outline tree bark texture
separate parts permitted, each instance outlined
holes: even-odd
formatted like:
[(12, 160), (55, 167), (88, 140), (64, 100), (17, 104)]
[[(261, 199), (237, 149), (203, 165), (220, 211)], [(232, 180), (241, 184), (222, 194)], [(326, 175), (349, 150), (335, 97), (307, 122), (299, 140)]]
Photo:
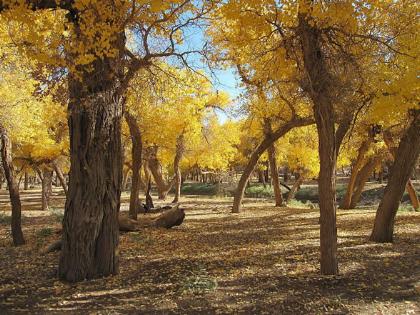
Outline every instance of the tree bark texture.
[(147, 153), (148, 167), (152, 175), (157, 187), (158, 193), (158, 198), (164, 200), (174, 184), (174, 180), (172, 180), (168, 183), (166, 183), (163, 177), (161, 165), (157, 157), (158, 146), (154, 146), (147, 148)]
[[(116, 51), (116, 57), (106, 57), (95, 59), (87, 70), (85, 66), (76, 66), (77, 74), (69, 73), (69, 116), (68, 120), (70, 136), (70, 178), (63, 222), (63, 242), (58, 271), (59, 277), (71, 282), (100, 277), (118, 273), (119, 258), (118, 243), (119, 237), (118, 216), (120, 205), (123, 160), (122, 155), (121, 132), (121, 123), (124, 99), (121, 87), (123, 72), (123, 59), (125, 43), (124, 31), (116, 34), (112, 46)], [(80, 36), (75, 24), (75, 37)], [(76, 39), (83, 42), (83, 38)]]
[(296, 193), (299, 189), (304, 180), (304, 176), (301, 174), (295, 181), (291, 189), (288, 193), (286, 201), (286, 203), (289, 203), (295, 197)]
[(370, 239), (375, 242), (393, 242), (393, 236), (395, 217), (407, 182), (411, 174), (420, 152), (420, 111), (417, 110), (411, 123), (401, 140), (396, 153), (394, 162), (384, 194), (377, 210), (372, 233)]
[(62, 171), (62, 170), (58, 164), (57, 160), (56, 162), (55, 160), (52, 164), (55, 172), (59, 180), (65, 194), (66, 195), (67, 195), (68, 189), (67, 185), (66, 180)]

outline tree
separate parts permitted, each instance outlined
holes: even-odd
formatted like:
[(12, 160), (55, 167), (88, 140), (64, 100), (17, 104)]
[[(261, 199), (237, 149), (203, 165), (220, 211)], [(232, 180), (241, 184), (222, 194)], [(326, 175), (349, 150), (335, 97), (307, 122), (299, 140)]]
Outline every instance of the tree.
[(396, 153), (396, 156), (387, 185), (385, 189), (384, 196), (379, 205), (376, 215), (373, 230), (370, 239), (376, 242), (392, 242), (395, 218), (398, 208), (401, 199), (407, 182), (420, 153), (420, 113), (417, 109), (413, 115), (412, 122), (401, 140)]

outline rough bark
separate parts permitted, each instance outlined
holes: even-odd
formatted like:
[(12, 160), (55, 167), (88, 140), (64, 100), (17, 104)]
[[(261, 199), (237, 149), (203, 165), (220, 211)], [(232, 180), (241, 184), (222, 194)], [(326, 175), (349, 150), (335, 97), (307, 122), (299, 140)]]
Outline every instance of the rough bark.
[(11, 204), (12, 214), (11, 226), (13, 242), (14, 245), (17, 246), (23, 245), (25, 242), (21, 226), (21, 203), (18, 184), (15, 177), (15, 173), (13, 164), (12, 159), (12, 145), (6, 130), (1, 124), (0, 127), (1, 153), (1, 158), (4, 175), (6, 179), (8, 187), (10, 200)]
[(150, 176), (149, 178), (145, 195), (146, 197), (146, 210), (154, 208), (153, 200), (150, 193), (151, 189), (151, 183)]
[(320, 45), (321, 37), (319, 30), (310, 25), (305, 15), (299, 14), (299, 31), (303, 55), (303, 60), (305, 71), (308, 77), (308, 92), (313, 102), (314, 117), (316, 122), (319, 139), (319, 147), (320, 169), (318, 184), (319, 189), (320, 221), (320, 241), (321, 263), (321, 274), (332, 275), (338, 274), (337, 249), (336, 206), (336, 187), (335, 176), (337, 152), (335, 137), (335, 124), (333, 102), (330, 93), (330, 84), (331, 80)]
[(57, 162), (58, 161), (54, 161), (52, 164), (55, 172), (59, 180), (65, 194), (66, 195), (67, 195), (68, 189), (67, 185), (66, 180), (62, 171), (60, 167)]
[(173, 204), (179, 202), (179, 200), (181, 192), (182, 176), (180, 168), (180, 162), (184, 153), (185, 148), (184, 139), (184, 134), (182, 134), (177, 137), (176, 150), (176, 152), (174, 160), (174, 164), (175, 184), (175, 195), (173, 200)]
[(304, 180), (304, 176), (302, 175), (300, 175), (295, 181), (292, 187), (288, 193), (286, 201), (286, 203), (289, 203), (295, 197), (296, 193), (299, 189)]
[(139, 199), (140, 185), (140, 175), (142, 164), (142, 138), (141, 131), (135, 117), (127, 111), (126, 111), (124, 115), (129, 128), (132, 145), (131, 156), (132, 154), (132, 180), (130, 196), (129, 214), (130, 218), (136, 220), (140, 203)]
[(352, 170), (348, 185), (347, 186), (346, 193), (343, 198), (340, 204), (340, 208), (343, 209), (350, 209), (351, 207), (351, 202), (352, 196), (354, 192), (355, 185), (358, 174), (363, 165), (365, 161), (365, 155), (368, 150), (370, 145), (372, 142), (371, 138), (368, 139), (364, 141), (363, 141), (358, 151), (358, 155), (354, 164)]
[(53, 171), (46, 166), (42, 169), (42, 210), (45, 211), (49, 210), (50, 196), (51, 198), (52, 191), (52, 187)]
[[(63, 242), (58, 271), (59, 277), (71, 282), (100, 277), (118, 273), (119, 258), (118, 243), (119, 236), (118, 219), (122, 179), (122, 166), (121, 123), (124, 99), (121, 85), (123, 73), (122, 69), (125, 43), (124, 30), (116, 35), (111, 47), (116, 51), (115, 57), (105, 57), (96, 59), (90, 64), (88, 69), (83, 66), (76, 66), (77, 74), (69, 72), (69, 99), (68, 118), (70, 137), (70, 178), (63, 222)], [(83, 38), (75, 23), (75, 40), (83, 42)]]
[(242, 201), (246, 186), (251, 175), (260, 157), (268, 148), (272, 144), (292, 129), (296, 127), (300, 127), (312, 124), (313, 120), (310, 118), (304, 118), (294, 118), (277, 129), (270, 135), (266, 135), (263, 140), (252, 153), (248, 162), (244, 170), (238, 183), (238, 186), (235, 193), (232, 211), (234, 213), (240, 213)]
[(417, 110), (409, 127), (402, 138), (398, 147), (391, 173), (382, 199), (377, 210), (373, 230), (370, 239), (376, 242), (393, 242), (394, 223), (396, 214), (407, 182), (411, 174), (420, 152), (420, 111)]

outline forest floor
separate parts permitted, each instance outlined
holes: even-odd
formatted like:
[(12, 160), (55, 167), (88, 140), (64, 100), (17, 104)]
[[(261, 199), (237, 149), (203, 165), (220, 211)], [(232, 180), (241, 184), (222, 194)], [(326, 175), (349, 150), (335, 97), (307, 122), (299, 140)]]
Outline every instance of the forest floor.
[[(24, 210), (23, 227), (27, 244), (18, 248), (12, 247), (9, 225), (4, 215), (0, 223), (0, 314), (28, 313), (113, 314), (223, 314), (227, 313), (270, 314), (420, 314), (420, 278), (420, 212), (398, 212), (396, 223), (395, 240), (394, 244), (377, 244), (367, 241), (373, 222), (374, 210), (359, 209), (337, 212), (339, 242), (338, 253), (340, 276), (327, 276), (319, 275), (319, 209), (275, 208), (265, 200), (248, 199), (241, 214), (230, 214), (232, 198), (183, 197), (181, 205), (186, 209), (186, 219), (182, 225), (171, 230), (149, 229), (139, 232), (122, 234), (120, 240), (120, 275), (74, 284), (59, 281), (56, 276), (59, 253), (42, 254), (42, 250), (59, 237), (61, 216), (57, 211), (39, 212), (39, 191), (32, 191), (23, 195)], [(62, 207), (63, 198), (56, 194), (53, 203), (57, 207)], [(5, 191), (0, 193), (0, 202), (5, 209)], [(122, 209), (126, 209), (127, 194)]]

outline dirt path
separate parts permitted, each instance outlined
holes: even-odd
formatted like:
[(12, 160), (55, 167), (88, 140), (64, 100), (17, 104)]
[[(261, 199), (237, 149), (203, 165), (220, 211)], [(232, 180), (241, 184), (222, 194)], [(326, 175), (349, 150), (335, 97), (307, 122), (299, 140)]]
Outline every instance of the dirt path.
[(39, 313), (116, 314), (134, 313), (149, 314), (208, 314), (225, 313), (318, 314), (322, 313), (341, 314), (419, 314), (420, 271), (418, 262), (420, 257), (419, 213), (404, 212), (398, 215), (395, 244), (376, 244), (366, 241), (372, 225), (374, 210), (339, 211), (338, 216), (340, 277), (321, 277), (318, 273), (318, 261), (319, 231), (317, 210), (303, 209), (274, 208), (263, 202), (248, 204), (244, 213), (236, 215), (230, 214), (230, 200), (183, 198), (187, 216), (183, 225), (171, 230), (146, 230), (139, 233), (122, 234), (120, 244), (121, 261), (119, 276), (74, 284), (61, 283), (55, 276), (59, 253), (43, 255), (38, 251), (59, 237), (55, 232), (60, 226), (54, 216), (24, 217), (23, 225), (28, 244), (18, 249), (11, 247), (8, 225), (0, 224), (0, 314), (30, 311)]

